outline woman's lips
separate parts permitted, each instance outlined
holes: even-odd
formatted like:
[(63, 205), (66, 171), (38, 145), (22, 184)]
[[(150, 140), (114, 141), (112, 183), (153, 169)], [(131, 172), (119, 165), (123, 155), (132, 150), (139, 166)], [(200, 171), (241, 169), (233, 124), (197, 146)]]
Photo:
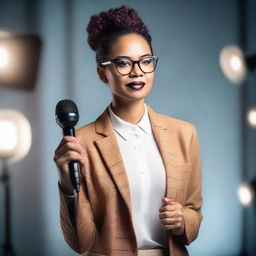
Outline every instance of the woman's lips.
[(138, 90), (144, 87), (145, 83), (140, 81), (136, 81), (128, 84), (125, 85), (128, 86), (130, 88), (137, 90)]

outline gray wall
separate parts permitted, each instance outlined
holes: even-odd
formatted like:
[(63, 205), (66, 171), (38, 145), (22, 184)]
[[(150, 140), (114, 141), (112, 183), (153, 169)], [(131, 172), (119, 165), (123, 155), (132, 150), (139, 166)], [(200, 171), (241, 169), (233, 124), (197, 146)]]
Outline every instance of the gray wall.
[[(13, 222), (13, 241), (17, 255), (41, 255), (45, 256), (68, 255), (76, 255), (67, 246), (62, 236), (59, 223), (59, 207), (56, 169), (52, 160), (54, 151), (61, 138), (61, 132), (54, 120), (55, 105), (61, 99), (68, 97), (76, 101), (81, 115), (79, 126), (95, 120), (111, 100), (111, 96), (106, 86), (100, 82), (96, 73), (95, 56), (86, 43), (85, 29), (90, 16), (105, 9), (126, 4), (136, 9), (147, 24), (152, 36), (155, 54), (159, 56), (159, 63), (156, 73), (153, 91), (146, 101), (157, 112), (194, 123), (197, 127), (201, 148), (203, 172), (203, 192), (204, 204), (202, 209), (204, 217), (198, 238), (188, 248), (191, 256), (219, 256), (238, 255), (241, 245), (242, 209), (236, 195), (237, 186), (241, 183), (241, 129), (240, 106), (240, 88), (229, 83), (221, 72), (218, 63), (219, 52), (223, 46), (232, 43), (238, 44), (238, 1), (233, 0), (215, 1), (196, 0), (192, 1), (179, 0), (165, 1), (125, 1), (117, 0), (107, 1), (101, 0), (53, 1), (47, 0), (35, 1), (31, 9), (31, 1), (13, 1), (0, 1), (0, 29), (18, 33), (34, 31), (41, 35), (43, 42), (43, 51), (37, 87), (33, 92), (18, 92), (0, 88), (0, 108), (14, 108), (24, 113), (30, 121), (33, 129), (33, 142), (32, 149), (27, 157), (19, 163), (9, 167), (12, 174)], [(250, 21), (250, 51), (255, 52), (255, 14), (256, 8), (255, 1), (251, 0), (248, 13)], [(252, 241), (255, 241), (255, 225), (252, 221), (256, 210), (250, 207), (250, 217), (248, 221), (248, 241), (247, 246), (251, 253), (256, 250)], [(3, 210), (0, 206), (0, 242), (3, 241)], [(255, 105), (256, 91), (250, 90), (251, 99), (250, 104)], [(255, 77), (251, 76), (249, 83), (255, 85)], [(3, 205), (2, 190), (1, 186), (0, 204)], [(255, 139), (255, 130), (251, 131), (251, 136)]]

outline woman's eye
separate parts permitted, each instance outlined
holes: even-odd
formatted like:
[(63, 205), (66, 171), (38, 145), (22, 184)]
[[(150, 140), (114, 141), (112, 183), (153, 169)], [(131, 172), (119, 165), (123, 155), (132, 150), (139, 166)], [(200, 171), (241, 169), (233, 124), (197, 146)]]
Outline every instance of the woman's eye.
[(152, 58), (149, 58), (141, 60), (141, 62), (143, 65), (147, 65), (152, 63), (153, 61), (153, 59)]
[(129, 61), (123, 60), (119, 60), (116, 62), (117, 66), (122, 67), (124, 67), (129, 65)]

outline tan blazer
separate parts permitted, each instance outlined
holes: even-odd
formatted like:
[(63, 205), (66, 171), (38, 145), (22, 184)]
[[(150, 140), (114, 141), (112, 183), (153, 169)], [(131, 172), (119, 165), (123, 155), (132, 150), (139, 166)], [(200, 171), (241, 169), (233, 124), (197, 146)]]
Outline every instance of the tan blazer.
[[(77, 134), (88, 155), (89, 162), (85, 169), (81, 170), (81, 190), (76, 199), (78, 203), (74, 204), (74, 198), (65, 196), (60, 189), (61, 209), (61, 225), (65, 240), (73, 250), (81, 254), (97, 255), (118, 256), (137, 256), (137, 246), (136, 237), (132, 222), (130, 194), (128, 180), (124, 165), (108, 112), (107, 107), (102, 115), (98, 117), (96, 121), (77, 130)], [(146, 104), (154, 136), (158, 145), (165, 166), (167, 183), (165, 196), (180, 203), (183, 207), (183, 214), (185, 222), (185, 233), (181, 236), (172, 235), (171, 232), (166, 232), (170, 256), (181, 256), (188, 255), (185, 245), (189, 245), (197, 236), (202, 218), (201, 211), (202, 202), (201, 191), (201, 168), (200, 151), (195, 126), (189, 123), (156, 113)], [(72, 206), (77, 205), (74, 213)], [(72, 224), (72, 215), (76, 223)]]

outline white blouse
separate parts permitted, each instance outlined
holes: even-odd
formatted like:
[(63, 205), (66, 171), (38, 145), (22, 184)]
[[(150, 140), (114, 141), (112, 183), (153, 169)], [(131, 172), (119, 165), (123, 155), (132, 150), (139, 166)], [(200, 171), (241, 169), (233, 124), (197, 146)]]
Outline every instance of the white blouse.
[(114, 129), (124, 163), (128, 179), (131, 196), (132, 215), (133, 223), (136, 235), (138, 249), (148, 249), (156, 247), (167, 247), (167, 241), (166, 232), (161, 225), (159, 217), (159, 208), (163, 205), (161, 199), (165, 197), (166, 183), (166, 174), (160, 153), (152, 132), (151, 125), (146, 105), (144, 115), (137, 125), (132, 124), (121, 119), (111, 110), (111, 103), (108, 108), (112, 125)]

